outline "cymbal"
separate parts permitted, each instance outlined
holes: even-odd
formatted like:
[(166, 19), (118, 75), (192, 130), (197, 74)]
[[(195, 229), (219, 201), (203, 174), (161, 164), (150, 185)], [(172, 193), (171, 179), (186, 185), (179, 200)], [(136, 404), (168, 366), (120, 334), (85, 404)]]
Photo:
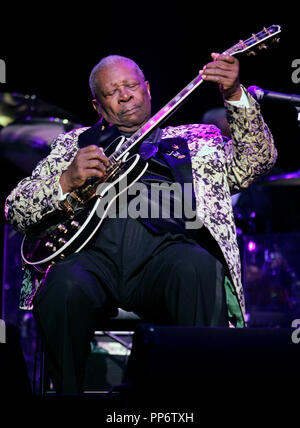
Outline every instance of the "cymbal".
[(15, 92), (11, 93), (5, 92), (0, 94), (0, 125), (5, 126), (13, 122), (24, 119), (27, 115), (38, 117), (46, 117), (53, 116), (66, 119), (75, 120), (69, 112), (55, 105), (38, 98), (35, 94), (30, 95), (26, 95)]
[(51, 117), (47, 118), (43, 117), (36, 117), (21, 121), (17, 121), (8, 125), (0, 130), (0, 157), (9, 162), (14, 166), (28, 174), (30, 174), (38, 162), (49, 154), (52, 141), (60, 134), (82, 126), (81, 124), (69, 121), (68, 119), (62, 119)]
[(26, 111), (27, 107), (27, 102), (25, 96), (21, 94), (4, 92), (6, 93), (0, 93), (0, 126), (6, 126), (15, 121), (17, 117)]
[(15, 106), (26, 103), (26, 100), (31, 96), (27, 95), (19, 94), (20, 93), (14, 92), (11, 93), (7, 92), (0, 92), (0, 103), (3, 104), (13, 106)]
[(300, 184), (300, 170), (297, 171), (288, 173), (269, 177), (261, 183), (261, 185), (266, 186), (299, 186)]

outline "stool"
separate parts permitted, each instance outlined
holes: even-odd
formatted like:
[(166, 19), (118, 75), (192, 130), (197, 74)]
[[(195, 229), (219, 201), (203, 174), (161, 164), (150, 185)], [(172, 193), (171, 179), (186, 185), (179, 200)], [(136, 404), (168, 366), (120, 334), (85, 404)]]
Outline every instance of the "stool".
[[(133, 333), (137, 325), (144, 322), (138, 315), (133, 312), (128, 312), (124, 310), (119, 308), (116, 316), (109, 319), (103, 324), (101, 325), (99, 330), (95, 330), (94, 335), (104, 334), (109, 337), (123, 346), (128, 350), (131, 351), (131, 344), (121, 338), (116, 332), (124, 332)], [(40, 377), (39, 394), (43, 396), (47, 395), (47, 386), (49, 389), (50, 379), (47, 375), (47, 371), (45, 365), (45, 351), (42, 343), (41, 347), (40, 372)]]
[(128, 312), (124, 310), (119, 308), (118, 311), (118, 315), (109, 319), (108, 322), (103, 325), (101, 330), (98, 330), (93, 334), (98, 335), (102, 333), (108, 336), (126, 348), (131, 350), (131, 344), (123, 340), (117, 335), (112, 333), (114, 331), (124, 331), (133, 332), (137, 324), (141, 323), (143, 321), (138, 315), (133, 312)]

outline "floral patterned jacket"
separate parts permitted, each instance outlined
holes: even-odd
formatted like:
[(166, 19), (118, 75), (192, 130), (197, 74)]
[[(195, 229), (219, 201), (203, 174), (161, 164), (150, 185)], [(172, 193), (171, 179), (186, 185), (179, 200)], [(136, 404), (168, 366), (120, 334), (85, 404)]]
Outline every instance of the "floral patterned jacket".
[[(190, 154), (190, 172), (192, 176), (197, 206), (197, 215), (208, 229), (219, 245), (226, 260), (241, 310), (245, 316), (245, 304), (241, 276), (241, 266), (231, 199), (231, 194), (238, 192), (246, 188), (260, 176), (267, 173), (275, 163), (277, 154), (271, 134), (261, 115), (259, 104), (248, 94), (250, 108), (227, 105), (227, 115), (232, 137), (228, 142), (223, 138), (219, 129), (213, 125), (193, 124), (164, 128), (161, 139), (170, 141), (175, 138), (183, 145), (187, 146)], [(23, 179), (7, 198), (5, 207), (6, 219), (18, 230), (25, 233), (28, 227), (36, 222), (40, 221), (43, 216), (59, 208), (59, 182), (62, 172), (67, 169), (78, 151), (78, 136), (88, 128), (80, 128), (58, 136), (53, 143), (51, 153), (37, 165), (31, 176)], [(20, 307), (24, 309), (32, 308), (32, 299), (36, 291), (37, 285), (33, 285), (25, 274), (25, 279), (21, 293)], [(185, 147), (179, 147), (179, 151)]]

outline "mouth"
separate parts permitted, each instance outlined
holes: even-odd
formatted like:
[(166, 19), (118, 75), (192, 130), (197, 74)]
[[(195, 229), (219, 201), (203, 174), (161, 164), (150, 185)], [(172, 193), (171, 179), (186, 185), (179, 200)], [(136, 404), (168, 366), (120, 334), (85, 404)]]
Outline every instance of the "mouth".
[(122, 116), (127, 115), (125, 116), (134, 114), (138, 111), (136, 110), (139, 110), (140, 106), (134, 105), (136, 106), (130, 107), (132, 108), (125, 109), (119, 112), (121, 113), (118, 113)]

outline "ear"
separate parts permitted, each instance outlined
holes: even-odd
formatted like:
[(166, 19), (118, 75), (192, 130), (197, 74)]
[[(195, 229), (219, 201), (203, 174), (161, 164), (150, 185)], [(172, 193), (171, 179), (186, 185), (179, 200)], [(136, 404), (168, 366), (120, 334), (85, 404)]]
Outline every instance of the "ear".
[(98, 100), (97, 99), (93, 99), (92, 101), (92, 105), (93, 107), (97, 112), (99, 116), (103, 115), (101, 113), (101, 106)]
[(149, 81), (145, 81), (145, 85), (150, 99), (151, 99), (150, 84)]

